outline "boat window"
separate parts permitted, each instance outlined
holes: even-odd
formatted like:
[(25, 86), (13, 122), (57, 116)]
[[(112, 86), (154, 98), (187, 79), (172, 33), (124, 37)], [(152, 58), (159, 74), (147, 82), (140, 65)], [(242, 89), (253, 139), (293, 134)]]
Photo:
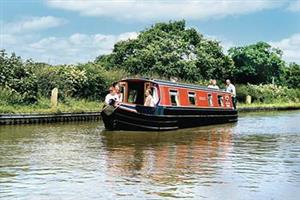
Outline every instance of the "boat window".
[(137, 98), (137, 92), (139, 91), (131, 89), (129, 92), (128, 98), (128, 102), (131, 103), (135, 103)]
[(219, 106), (223, 106), (223, 96), (222, 95), (218, 95), (218, 102)]
[(213, 106), (212, 99), (212, 95), (210, 94), (208, 94), (208, 104), (209, 106)]
[(127, 90), (128, 90), (125, 102), (131, 103), (139, 105), (143, 105), (144, 103), (144, 82), (139, 82), (131, 81), (133, 82), (128, 82)]
[(124, 85), (120, 85), (120, 102), (124, 102), (124, 96), (126, 88), (126, 86)]
[(170, 90), (170, 97), (172, 106), (176, 106), (179, 105), (178, 92), (175, 90)]
[(189, 103), (192, 105), (195, 105), (195, 93), (193, 92), (188, 92)]

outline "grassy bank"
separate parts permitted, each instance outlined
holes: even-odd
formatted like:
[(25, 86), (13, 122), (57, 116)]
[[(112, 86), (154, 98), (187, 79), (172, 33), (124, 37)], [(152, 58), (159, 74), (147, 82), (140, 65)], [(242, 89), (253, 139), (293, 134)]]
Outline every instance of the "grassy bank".
[[(59, 103), (56, 110), (51, 109), (50, 104), (50, 100), (42, 98), (38, 102), (38, 103), (30, 105), (22, 105), (0, 104), (0, 113), (51, 113), (74, 112), (99, 112), (103, 106), (103, 102), (94, 101), (80, 100), (70, 98), (64, 101)], [(283, 109), (288, 108), (296, 108), (300, 109), (300, 103), (293, 103), (288, 103), (256, 103), (248, 104), (238, 103), (237, 109), (238, 107), (241, 111), (270, 110), (277, 108)]]
[(263, 103), (257, 103), (247, 104), (239, 103), (237, 107), (240, 108), (276, 108), (274, 107), (280, 108), (291, 107), (300, 108), (300, 103), (273, 103), (269, 104)]
[(51, 109), (50, 102), (50, 100), (45, 98), (41, 98), (43, 99), (39, 99), (37, 103), (28, 105), (16, 104), (1, 104), (0, 107), (0, 113), (51, 113), (72, 112), (83, 112), (100, 111), (104, 103), (96, 101), (79, 100), (71, 98), (69, 98), (63, 101), (64, 102), (59, 102), (58, 105), (57, 109)]
[(238, 106), (237, 107), (240, 112), (244, 112), (261, 111), (266, 111), (283, 110), (287, 110), (300, 109), (300, 103), (268, 103), (270, 104), (262, 103), (253, 103), (251, 104), (238, 104)]

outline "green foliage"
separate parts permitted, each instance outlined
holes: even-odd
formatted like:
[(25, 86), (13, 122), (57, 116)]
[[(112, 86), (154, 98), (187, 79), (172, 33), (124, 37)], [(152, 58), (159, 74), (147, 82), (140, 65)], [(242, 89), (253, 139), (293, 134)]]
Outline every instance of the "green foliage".
[(23, 96), (19, 93), (14, 90), (13, 90), (8, 87), (0, 87), (0, 104), (4, 105), (5, 104), (22, 104), (23, 102)]
[(291, 102), (300, 102), (300, 89), (298, 88), (294, 89), (290, 89), (284, 86), (279, 86), (271, 84), (261, 85), (256, 85), (249, 84), (245, 85), (237, 85), (237, 97), (240, 102), (245, 102), (247, 94), (251, 96), (253, 101), (257, 103), (277, 103), (282, 102), (280, 103)]
[(24, 63), (22, 62), (21, 58), (16, 56), (14, 53), (9, 57), (5, 52), (5, 50), (0, 50), (0, 86), (4, 87), (8, 90), (12, 90), (11, 91), (10, 99), (13, 96), (19, 97), (15, 99), (19, 103), (33, 103), (37, 101), (37, 77), (33, 73), (32, 68), (29, 67), (31, 63), (30, 60)]
[(90, 63), (75, 65), (63, 65), (53, 66), (43, 63), (35, 63), (31, 61), (22, 62), (21, 58), (13, 54), (10, 57), (6, 55), (5, 50), (1, 51), (0, 64), (0, 85), (1, 89), (0, 94), (1, 100), (13, 104), (25, 104), (36, 103), (38, 98), (43, 97), (50, 98), (51, 90), (56, 87), (59, 89), (59, 99), (62, 101), (69, 97), (80, 98), (92, 100), (102, 100), (107, 92), (107, 88), (114, 82), (123, 78), (127, 74), (121, 70), (107, 70), (98, 64)]
[(125, 74), (123, 71), (118, 70), (112, 71), (108, 71), (101, 66), (93, 63), (85, 63), (87, 64), (71, 65), (48, 66), (36, 71), (38, 78), (39, 93), (43, 96), (49, 96), (53, 88), (56, 87), (59, 89), (59, 97), (62, 101), (67, 97), (83, 98), (85, 99), (96, 100), (103, 99), (107, 92), (107, 88), (114, 82), (121, 79)]
[(289, 67), (286, 67), (284, 70), (283, 78), (282, 79), (284, 84), (289, 87), (292, 88), (300, 88), (300, 65), (299, 65), (295, 63), (290, 63)]
[(104, 56), (100, 56), (96, 58), (95, 62), (100, 63), (109, 69), (123, 69), (134, 75), (139, 74), (146, 76), (155, 76), (159, 75), (162, 78), (178, 77), (180, 79), (194, 82), (203, 79), (231, 77), (233, 69), (233, 63), (231, 59), (223, 53), (219, 42), (206, 39), (193, 28), (187, 29), (185, 25), (185, 21), (174, 21), (176, 22), (162, 23), (158, 23), (150, 28), (143, 31), (138, 35), (137, 39), (132, 39), (125, 41), (121, 41), (115, 44), (112, 54)]
[(82, 85), (78, 85), (76, 92), (76, 97), (92, 99), (92, 100), (96, 100), (103, 99), (103, 97), (107, 94), (107, 90), (111, 84), (123, 78), (127, 75), (124, 71), (120, 70), (113, 70), (115, 71), (110, 70), (108, 71), (98, 64), (92, 63), (85, 63), (87, 64), (82, 64), (78, 66), (78, 69), (83, 70), (87, 79), (86, 81), (82, 82)]
[(233, 60), (236, 68), (234, 72), (234, 78), (237, 83), (250, 83), (254, 84), (267, 83), (271, 83), (273, 78), (274, 78), (277, 83), (280, 82), (280, 77), (285, 64), (281, 58), (282, 54), (281, 50), (273, 48), (268, 44), (264, 42), (258, 42), (258, 43), (242, 47), (234, 47), (229, 50), (229, 54)]

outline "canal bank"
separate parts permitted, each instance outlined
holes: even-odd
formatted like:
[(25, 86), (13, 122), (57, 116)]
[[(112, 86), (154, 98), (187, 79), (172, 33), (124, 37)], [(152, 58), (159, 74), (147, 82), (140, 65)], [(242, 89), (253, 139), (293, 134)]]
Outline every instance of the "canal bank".
[(20, 114), (0, 114), (0, 125), (6, 125), (23, 124), (44, 123), (62, 122), (83, 121), (101, 120), (100, 112), (81, 112), (79, 113), (47, 113), (49, 114), (41, 113), (36, 113), (24, 114), (26, 113)]
[(238, 111), (241, 112), (250, 112), (267, 111), (279, 111), (296, 110), (300, 109), (300, 104), (290, 104), (279, 106), (281, 105), (275, 105), (275, 106), (271, 104), (270, 105), (266, 104), (251, 106), (251, 104), (249, 105), (243, 105), (239, 107), (238, 106)]
[[(5, 125), (24, 124), (45, 123), (62, 122), (83, 121), (87, 121), (100, 120), (101, 118), (100, 112), (91, 111), (93, 112), (71, 112), (49, 113), (24, 113), (4, 114), (0, 114), (0, 125)], [(277, 111), (292, 110), (296, 110), (300, 109), (300, 104), (295, 104), (283, 106), (276, 106), (264, 104), (259, 106), (242, 105), (242, 106), (237, 108), (240, 113), (246, 112), (269, 111)]]

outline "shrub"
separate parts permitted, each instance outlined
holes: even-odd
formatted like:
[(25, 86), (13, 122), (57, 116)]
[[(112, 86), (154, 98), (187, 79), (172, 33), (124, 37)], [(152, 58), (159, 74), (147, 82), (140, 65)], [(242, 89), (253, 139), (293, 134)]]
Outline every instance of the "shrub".
[(19, 93), (14, 90), (7, 87), (0, 87), (0, 104), (4, 105), (5, 104), (22, 104), (23, 102), (23, 96)]
[[(15, 98), (18, 102), (27, 103), (35, 103), (37, 100), (37, 78), (31, 70), (30, 65), (30, 61), (22, 62), (21, 58), (16, 56), (14, 53), (9, 57), (3, 49), (0, 53), (0, 86), (6, 90), (2, 92), (9, 96), (9, 99), (14, 97), (12, 96), (19, 96)], [(18, 98), (23, 98), (21, 99)]]
[(294, 102), (299, 102), (300, 96), (300, 89), (290, 89), (284, 86), (279, 86), (271, 84), (261, 85), (255, 85), (250, 84), (246, 85), (237, 85), (237, 96), (238, 100), (244, 102), (246, 98), (247, 94), (251, 96), (253, 102), (263, 103)]

